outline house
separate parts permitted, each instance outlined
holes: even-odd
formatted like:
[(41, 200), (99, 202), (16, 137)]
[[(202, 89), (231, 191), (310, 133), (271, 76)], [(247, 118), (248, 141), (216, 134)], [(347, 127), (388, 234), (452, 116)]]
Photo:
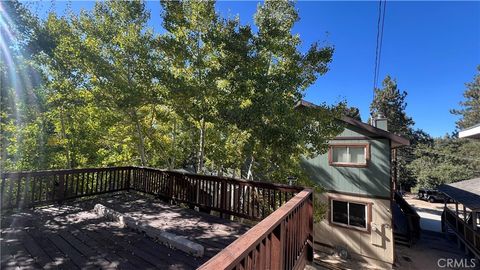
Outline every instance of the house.
[[(345, 116), (340, 121), (344, 128), (343, 132), (329, 142), (329, 152), (303, 161), (303, 167), (316, 184), (322, 187), (325, 191), (321, 196), (322, 201), (328, 206), (327, 213), (323, 221), (314, 225), (314, 235), (315, 243), (321, 248), (335, 249), (341, 255), (355, 259), (359, 259), (384, 268), (391, 267), (394, 261), (393, 203), (394, 205), (395, 176), (391, 160), (397, 148), (409, 145), (409, 141), (388, 131), (388, 124), (385, 118), (374, 119), (372, 125)], [(308, 102), (301, 102), (301, 106), (311, 107), (316, 106)]]

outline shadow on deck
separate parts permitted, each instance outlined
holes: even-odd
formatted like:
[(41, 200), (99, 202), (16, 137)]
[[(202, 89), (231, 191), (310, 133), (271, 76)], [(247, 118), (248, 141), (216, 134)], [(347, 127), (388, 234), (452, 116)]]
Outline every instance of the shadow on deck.
[[(121, 193), (111, 196), (105, 196), (80, 202), (69, 203), (61, 206), (50, 206), (2, 217), (1, 243), (2, 257), (1, 269), (32, 268), (59, 268), (77, 269), (81, 268), (160, 269), (195, 269), (219, 252), (248, 230), (247, 226), (189, 209), (167, 204), (153, 198), (134, 193)], [(123, 213), (127, 213), (139, 220), (143, 221), (154, 227), (186, 238), (205, 247), (205, 255), (198, 259), (181, 251), (172, 249), (150, 238), (97, 215), (92, 210), (97, 202)]]

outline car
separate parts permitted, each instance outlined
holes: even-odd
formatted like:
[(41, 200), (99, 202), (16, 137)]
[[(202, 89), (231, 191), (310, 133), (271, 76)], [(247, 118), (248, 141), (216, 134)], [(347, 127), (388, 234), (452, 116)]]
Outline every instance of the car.
[(449, 199), (446, 195), (439, 191), (434, 189), (430, 189), (420, 188), (417, 194), (417, 198), (428, 201), (431, 203), (437, 202), (438, 201), (442, 201), (442, 203), (445, 199)]

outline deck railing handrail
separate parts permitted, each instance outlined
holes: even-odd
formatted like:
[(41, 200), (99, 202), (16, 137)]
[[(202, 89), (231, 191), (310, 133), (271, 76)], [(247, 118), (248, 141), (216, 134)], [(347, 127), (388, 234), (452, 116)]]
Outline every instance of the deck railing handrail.
[(416, 211), (403, 197), (400, 193), (396, 192), (394, 194), (395, 203), (396, 202), (402, 211), (405, 216), (407, 220), (407, 237), (409, 238), (410, 244), (413, 244), (416, 240), (420, 238), (421, 227), (420, 226), (420, 217)]
[(476, 256), (480, 256), (480, 233), (478, 230), (474, 230), (471, 226), (473, 225), (467, 223), (461, 218), (453, 211), (447, 207), (444, 207), (444, 211), (442, 216), (442, 221), (449, 225), (450, 227), (455, 233), (465, 244), (469, 245), (471, 249), (475, 252)]
[(217, 211), (224, 215), (231, 215), (257, 221), (261, 220), (267, 216), (293, 197), (305, 188), (273, 183), (243, 180), (231, 178), (210, 176), (149, 168), (137, 167), (132, 173), (131, 189), (160, 197), (165, 199), (187, 204), (191, 207), (198, 207), (205, 210), (210, 210)]
[(22, 209), (55, 202), (60, 202), (67, 200), (113, 192), (128, 190), (130, 185), (131, 172), (135, 167), (107, 167), (105, 168), (69, 169), (61, 170), (30, 171), (16, 172), (2, 172), (0, 175), (0, 209)]
[(312, 234), (313, 226), (312, 220), (304, 219), (312, 215), (313, 210), (311, 190), (303, 190), (285, 204), (255, 226), (211, 259), (198, 268), (202, 270), (214, 269), (303, 269), (308, 256), (313, 258), (313, 238)]

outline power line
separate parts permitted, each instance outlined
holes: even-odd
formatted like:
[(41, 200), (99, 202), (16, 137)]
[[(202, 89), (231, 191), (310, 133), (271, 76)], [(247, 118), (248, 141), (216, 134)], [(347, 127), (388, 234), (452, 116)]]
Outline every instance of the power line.
[(375, 90), (377, 87), (380, 67), (381, 57), (381, 52), (383, 41), (384, 25), (386, 9), (386, 0), (380, 0), (379, 3), (378, 9), (377, 32), (376, 43), (375, 58), (374, 67), (373, 90), (373, 100), (375, 97)]
[(381, 62), (381, 56), (383, 41), (383, 37), (385, 21), (386, 5), (386, 0), (384, 0), (382, 18), (381, 28), (380, 41), (378, 57), (377, 74), (377, 79), (375, 83), (375, 88), (378, 84), (379, 74)]

